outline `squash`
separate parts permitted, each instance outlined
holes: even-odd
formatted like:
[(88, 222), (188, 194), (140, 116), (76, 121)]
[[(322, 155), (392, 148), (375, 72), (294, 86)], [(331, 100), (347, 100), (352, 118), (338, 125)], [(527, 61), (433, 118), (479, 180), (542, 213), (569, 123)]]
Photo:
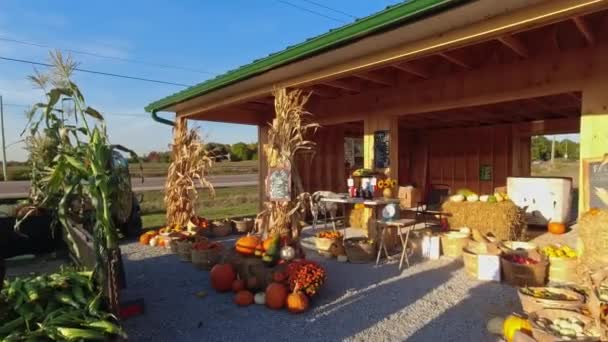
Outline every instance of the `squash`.
[(236, 278), (232, 283), (232, 291), (236, 293), (245, 289), (245, 283), (242, 279)]
[(236, 251), (244, 255), (252, 255), (256, 252), (256, 248), (260, 242), (259, 238), (255, 236), (251, 235), (247, 235), (238, 239), (236, 245)]
[(255, 304), (262, 305), (264, 305), (266, 302), (266, 296), (264, 292), (259, 292), (255, 294), (254, 299)]
[(465, 200), (465, 196), (461, 194), (458, 194), (450, 196), (450, 201), (453, 202), (463, 202)]
[(240, 306), (247, 306), (253, 304), (254, 300), (254, 295), (249, 291), (245, 290), (241, 290), (235, 295), (234, 300), (235, 303)]
[(308, 297), (304, 294), (298, 291), (297, 292), (297, 286), (292, 293), (287, 296), (286, 305), (288, 310), (292, 313), (301, 313), (307, 310), (309, 306), (309, 302)]
[(531, 335), (532, 328), (530, 322), (526, 319), (513, 315), (509, 315), (505, 320), (503, 324), (503, 335), (507, 342), (513, 342), (513, 337), (516, 331), (521, 330), (525, 333)]
[(149, 241), (149, 245), (153, 247), (157, 245), (158, 243), (159, 237), (157, 236), (153, 236)]
[(483, 195), (479, 196), (479, 201), (482, 202), (488, 202), (488, 200), (490, 196), (488, 195)]
[(473, 194), (467, 196), (466, 198), (467, 202), (477, 202), (479, 200), (479, 196), (478, 195), (473, 193)]
[(549, 222), (547, 227), (549, 232), (553, 234), (557, 234), (557, 235), (565, 233), (566, 229), (566, 225), (563, 223), (559, 222), (555, 222), (551, 221), (552, 222)]
[(152, 231), (149, 231), (142, 234), (139, 239), (140, 244), (145, 245), (149, 245), (149, 243), (150, 239), (156, 235), (156, 232)]
[(232, 284), (236, 277), (236, 274), (231, 264), (217, 264), (211, 269), (210, 274), (211, 284), (214, 289), (219, 292), (226, 292), (232, 290)]
[(267, 286), (265, 293), (266, 299), (266, 306), (272, 309), (281, 309), (285, 305), (287, 296), (288, 295), (288, 291), (285, 285), (278, 283), (274, 282)]
[(280, 253), (280, 258), (286, 261), (290, 261), (294, 259), (296, 253), (294, 248), (290, 246), (285, 246), (281, 248)]

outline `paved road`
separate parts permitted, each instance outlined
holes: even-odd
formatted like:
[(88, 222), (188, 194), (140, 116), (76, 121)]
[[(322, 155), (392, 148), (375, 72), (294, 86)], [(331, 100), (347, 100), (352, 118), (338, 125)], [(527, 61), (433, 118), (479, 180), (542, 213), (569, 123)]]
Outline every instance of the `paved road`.
[[(229, 187), (240, 186), (257, 185), (258, 181), (258, 174), (244, 174), (242, 175), (220, 175), (209, 177), (215, 187)], [(22, 198), (26, 196), (29, 191), (30, 183), (29, 181), (11, 181), (7, 182), (0, 182), (0, 198)], [(135, 191), (159, 190), (164, 187), (165, 177), (151, 177), (145, 179), (143, 184), (139, 179), (133, 179), (133, 187)]]

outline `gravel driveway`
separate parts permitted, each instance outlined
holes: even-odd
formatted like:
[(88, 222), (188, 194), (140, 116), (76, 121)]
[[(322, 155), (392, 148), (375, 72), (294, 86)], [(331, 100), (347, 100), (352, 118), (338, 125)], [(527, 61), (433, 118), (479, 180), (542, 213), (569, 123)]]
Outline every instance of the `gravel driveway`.
[[(127, 275), (128, 287), (124, 293), (124, 299), (145, 298), (146, 314), (126, 321), (125, 325), (131, 341), (389, 341), (496, 341), (497, 337), (487, 334), (485, 326), (487, 320), (495, 315), (503, 316), (521, 309), (515, 290), (507, 285), (475, 281), (466, 276), (461, 262), (443, 258), (436, 261), (414, 260), (411, 267), (399, 272), (395, 263), (381, 265), (340, 263), (320, 258), (314, 251), (308, 251), (308, 258), (318, 260), (328, 270), (328, 279), (309, 311), (297, 316), (284, 311), (274, 311), (257, 305), (241, 308), (232, 303), (232, 294), (217, 294), (210, 288), (208, 272), (196, 270), (191, 264), (181, 262), (167, 250), (143, 246), (131, 241), (122, 246)], [(194, 293), (206, 290), (207, 296), (198, 299)], [(233, 244), (235, 236), (222, 241)]]

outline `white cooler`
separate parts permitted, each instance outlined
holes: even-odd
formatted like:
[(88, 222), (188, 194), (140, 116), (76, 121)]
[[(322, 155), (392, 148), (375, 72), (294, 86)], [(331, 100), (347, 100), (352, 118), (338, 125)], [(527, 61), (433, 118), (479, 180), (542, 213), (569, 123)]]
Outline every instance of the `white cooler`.
[(545, 225), (550, 221), (562, 222), (567, 223), (571, 205), (572, 183), (572, 178), (552, 177), (507, 177), (507, 193), (510, 199), (518, 206), (526, 209), (527, 223), (537, 225)]

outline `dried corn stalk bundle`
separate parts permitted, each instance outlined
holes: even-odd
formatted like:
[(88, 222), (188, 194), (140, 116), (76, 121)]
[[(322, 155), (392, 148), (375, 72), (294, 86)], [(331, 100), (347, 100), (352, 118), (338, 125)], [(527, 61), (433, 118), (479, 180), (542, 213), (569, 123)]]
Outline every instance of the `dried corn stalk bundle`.
[(264, 234), (280, 233), (282, 235), (290, 235), (295, 239), (299, 238), (300, 228), (300, 219), (305, 212), (307, 202), (307, 194), (303, 193), (303, 189), (295, 162), (296, 154), (302, 152), (314, 152), (315, 142), (304, 139), (307, 134), (315, 131), (319, 124), (307, 121), (307, 116), (312, 115), (304, 109), (310, 94), (305, 94), (300, 90), (288, 91), (283, 88), (274, 91), (276, 116), (270, 125), (268, 136), (268, 142), (262, 146), (269, 168), (287, 165), (291, 165), (293, 194), (292, 200), (288, 202), (265, 202), (265, 208), (258, 216), (258, 230), (262, 230)]
[(167, 179), (165, 185), (165, 195), (164, 199), (166, 208), (167, 225), (177, 225), (181, 227), (186, 226), (188, 222), (196, 213), (196, 202), (198, 198), (197, 185), (209, 189), (210, 195), (214, 196), (214, 189), (212, 185), (206, 178), (210, 169), (213, 165), (213, 161), (210, 155), (196, 130), (192, 129), (188, 130), (187, 125), (185, 120), (177, 120), (174, 130), (174, 140), (172, 146), (173, 161), (169, 167)]

